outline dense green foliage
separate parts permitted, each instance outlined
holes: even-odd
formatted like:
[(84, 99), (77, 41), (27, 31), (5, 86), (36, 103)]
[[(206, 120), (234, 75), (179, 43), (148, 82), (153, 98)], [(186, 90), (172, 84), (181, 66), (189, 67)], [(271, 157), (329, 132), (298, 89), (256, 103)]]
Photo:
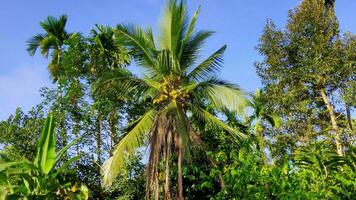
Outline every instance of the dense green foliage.
[[(184, 1), (170, 0), (160, 22), (161, 33), (156, 37), (150, 28), (144, 29), (139, 26), (123, 24), (113, 27), (95, 25), (88, 36), (80, 33), (67, 33), (66, 28), (67, 16), (49, 17), (40, 23), (43, 33), (37, 34), (28, 41), (28, 51), (32, 56), (38, 49), (44, 57), (52, 55), (48, 67), (51, 76), (57, 87), (53, 89), (41, 88), (43, 101), (25, 114), (20, 108), (6, 120), (0, 122), (0, 199), (119, 199), (123, 200), (154, 199), (354, 199), (356, 195), (356, 175), (355, 120), (352, 114), (356, 105), (356, 36), (351, 33), (340, 33), (338, 21), (334, 11), (334, 1), (318, 0), (304, 0), (293, 10), (289, 11), (288, 22), (285, 28), (278, 28), (270, 19), (266, 22), (257, 50), (263, 58), (255, 64), (257, 72), (264, 86), (248, 96), (235, 85), (217, 77), (223, 65), (224, 45), (205, 60), (198, 56), (212, 32), (195, 30), (200, 8), (189, 19)], [(133, 63), (142, 68), (141, 75), (134, 75), (127, 67)]]
[(84, 185), (76, 183), (73, 186), (66, 176), (70, 173), (67, 167), (80, 158), (78, 157), (74, 157), (57, 166), (66, 152), (73, 144), (77, 142), (76, 140), (66, 146), (56, 153), (56, 136), (54, 131), (55, 125), (55, 120), (53, 116), (49, 116), (46, 120), (41, 132), (36, 149), (36, 156), (33, 162), (31, 162), (25, 159), (19, 160), (13, 160), (5, 155), (2, 155), (0, 162), (1, 192), (0, 197), (7, 199), (25, 199), (48, 198), (54, 199), (62, 197), (66, 199), (78, 200), (82, 200), (88, 199), (88, 188)]

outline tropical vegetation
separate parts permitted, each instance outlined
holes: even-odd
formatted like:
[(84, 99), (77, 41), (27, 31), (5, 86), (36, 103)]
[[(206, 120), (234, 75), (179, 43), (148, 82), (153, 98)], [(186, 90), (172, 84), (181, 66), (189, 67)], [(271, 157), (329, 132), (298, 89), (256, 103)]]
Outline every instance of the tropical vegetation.
[[(159, 31), (156, 35), (152, 29), (124, 22), (113, 27), (96, 24), (88, 34), (67, 31), (67, 16), (48, 17), (39, 24), (43, 30), (28, 40), (28, 53), (33, 56), (38, 50), (43, 57), (50, 56), (48, 71), (56, 87), (40, 89), (43, 101), (26, 113), (19, 108), (6, 120), (0, 121), (0, 199), (118, 199), (122, 200), (153, 199), (188, 199), (354, 199), (356, 195), (356, 139), (354, 111), (356, 104), (356, 36), (349, 32), (341, 32), (334, 9), (337, 2), (324, 0), (304, 0), (295, 8), (289, 12), (287, 26), (279, 27), (271, 20), (267, 20), (256, 49), (261, 57), (254, 66), (263, 86), (254, 92), (245, 91), (236, 84), (226, 81), (219, 73), (223, 68), (223, 55), (229, 45), (223, 45), (204, 58), (202, 52), (214, 31), (197, 30), (200, 7), (191, 16), (184, 0), (168, 0), (159, 23)], [(140, 67), (139, 74), (130, 69), (131, 64)]]

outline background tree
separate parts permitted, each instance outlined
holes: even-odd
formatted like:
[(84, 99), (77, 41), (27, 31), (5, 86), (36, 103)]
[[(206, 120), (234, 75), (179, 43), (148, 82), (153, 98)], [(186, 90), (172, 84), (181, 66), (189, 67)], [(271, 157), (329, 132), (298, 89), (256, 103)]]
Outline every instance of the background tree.
[[(57, 94), (59, 99), (62, 98), (63, 89), (63, 85), (64, 67), (62, 63), (62, 59), (64, 48), (66, 41), (72, 37), (75, 37), (75, 34), (68, 33), (66, 29), (67, 17), (66, 15), (62, 15), (57, 18), (52, 16), (48, 16), (44, 21), (40, 22), (41, 27), (45, 33), (39, 33), (35, 35), (26, 42), (28, 46), (27, 50), (32, 57), (36, 52), (39, 49), (42, 55), (47, 58), (51, 53), (51, 59), (48, 65), (48, 69), (52, 78), (54, 82), (57, 82), (58, 91)], [(60, 127), (62, 134), (62, 145), (65, 146), (67, 142), (67, 139), (64, 121), (66, 116), (66, 112), (61, 112), (61, 114), (58, 113), (57, 115), (60, 122)], [(59, 104), (59, 110), (63, 110), (63, 105)]]
[(266, 158), (264, 153), (265, 149), (264, 140), (265, 140), (264, 136), (266, 123), (273, 127), (279, 127), (280, 119), (279, 121), (278, 117), (272, 114), (269, 114), (267, 109), (265, 97), (263, 91), (260, 89), (258, 89), (249, 102), (249, 107), (253, 109), (253, 112), (251, 116), (249, 116), (248, 122), (250, 127), (253, 127), (253, 131), (257, 140), (257, 144), (258, 148), (261, 153), (261, 161), (264, 162)]
[(73, 34), (68, 33), (65, 28), (67, 21), (67, 15), (63, 15), (57, 18), (52, 16), (48, 16), (43, 22), (39, 22), (41, 27), (45, 32), (44, 34), (37, 34), (27, 41), (28, 45), (27, 51), (31, 54), (29, 55), (34, 55), (37, 50), (40, 49), (40, 53), (47, 58), (50, 53), (51, 55), (51, 60), (48, 68), (52, 77), (54, 81), (57, 81), (59, 77), (63, 71), (63, 66), (61, 66), (61, 58), (64, 44), (66, 40), (70, 38)]
[[(339, 127), (341, 123), (337, 121), (337, 116), (341, 114), (335, 106), (335, 102), (332, 102), (332, 96), (341, 94), (337, 91), (341, 86), (345, 77), (340, 68), (342, 63), (338, 55), (339, 32), (338, 22), (335, 16), (333, 8), (325, 7), (324, 0), (305, 0), (292, 12), (290, 12), (288, 24), (285, 31), (278, 30), (272, 22), (267, 23), (258, 48), (260, 54), (264, 56), (264, 60), (256, 65), (257, 72), (266, 88), (267, 94), (270, 98), (271, 105), (271, 109), (279, 110), (281, 115), (297, 127), (293, 131), (297, 132), (302, 131), (300, 140), (304, 137), (308, 137), (305, 143), (319, 135), (330, 134), (335, 141), (338, 154), (343, 155), (343, 149), (342, 132)], [(328, 119), (331, 126), (326, 125)]]

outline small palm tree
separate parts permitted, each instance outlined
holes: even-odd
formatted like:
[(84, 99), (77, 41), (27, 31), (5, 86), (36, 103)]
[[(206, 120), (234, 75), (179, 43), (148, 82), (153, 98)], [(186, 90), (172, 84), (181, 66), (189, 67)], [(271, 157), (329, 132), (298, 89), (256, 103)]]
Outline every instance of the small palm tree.
[[(27, 41), (28, 46), (27, 50), (32, 57), (36, 52), (39, 49), (42, 55), (47, 58), (51, 53), (51, 60), (48, 65), (48, 69), (52, 78), (55, 83), (56, 81), (58, 85), (57, 90), (57, 94), (60, 99), (62, 96), (62, 90), (60, 78), (64, 76), (64, 69), (61, 62), (62, 55), (63, 49), (65, 42), (71, 38), (76, 36), (78, 34), (72, 34), (67, 32), (65, 28), (67, 21), (67, 15), (62, 15), (57, 18), (52, 16), (48, 16), (44, 21), (40, 22), (40, 25), (45, 32), (46, 33), (39, 33), (35, 35)], [(64, 124), (64, 119), (67, 113), (61, 111), (61, 117), (59, 117), (60, 125), (59, 127), (62, 131), (62, 146), (65, 146), (67, 142), (67, 136)]]
[(260, 89), (258, 89), (249, 102), (249, 107), (253, 109), (253, 112), (248, 121), (250, 127), (253, 127), (253, 130), (257, 139), (258, 147), (258, 148), (262, 154), (261, 159), (263, 163), (265, 159), (264, 150), (264, 135), (265, 123), (269, 123), (272, 127), (279, 126), (279, 118), (274, 115), (271, 114), (266, 111), (266, 103), (263, 98), (263, 91)]
[[(106, 26), (96, 24), (94, 29), (91, 30), (91, 39), (90, 37), (91, 45), (90, 70), (90, 74), (93, 75), (93, 81), (100, 77), (104, 74), (119, 68), (123, 68), (129, 64), (129, 57), (127, 53), (123, 47), (117, 44), (115, 40), (115, 36), (113, 28)], [(100, 94), (99, 99), (96, 94), (93, 98), (95, 102), (95, 108), (98, 114), (98, 122), (99, 124), (103, 114), (109, 114), (108, 118), (110, 130), (110, 147), (112, 148), (115, 141), (117, 141), (118, 110), (122, 107), (122, 101), (118, 101), (118, 99), (115, 93), (115, 88), (111, 87), (111, 92), (106, 91), (105, 94)], [(100, 148), (101, 140), (100, 131), (98, 131), (97, 139), (98, 149), (100, 153)], [(100, 158), (99, 154), (97, 158)]]
[[(216, 77), (216, 73), (221, 69), (223, 60), (222, 56), (227, 46), (222, 47), (202, 62), (197, 63), (200, 51), (204, 43), (213, 33), (209, 31), (194, 31), (199, 9), (195, 13), (192, 19), (188, 20), (186, 7), (183, 3), (171, 0), (166, 8), (161, 23), (161, 33), (157, 44), (150, 29), (145, 30), (135, 25), (118, 25), (116, 31), (116, 38), (119, 43), (127, 48), (138, 65), (146, 71), (141, 78), (131, 76), (121, 70), (111, 76), (101, 80), (98, 89), (102, 88), (107, 84), (111, 85), (115, 83), (119, 85), (119, 92), (124, 95), (136, 94), (147, 102), (147, 111), (137, 120), (131, 123), (131, 129), (121, 139), (114, 150), (113, 155), (103, 164), (103, 184), (107, 186), (111, 184), (118, 174), (123, 170), (126, 153), (134, 153), (138, 147), (148, 145), (150, 152), (147, 170), (147, 188), (146, 198), (160, 199), (160, 185), (163, 185), (164, 199), (183, 199), (183, 183), (182, 170), (184, 159), (189, 158), (189, 152), (195, 147), (199, 147), (203, 145), (199, 135), (204, 133), (199, 133), (192, 121), (204, 121), (230, 133), (234, 136), (244, 137), (245, 135), (227, 125), (205, 109), (206, 105), (211, 103), (219, 110), (242, 111), (246, 100), (242, 91), (235, 85), (222, 80)], [(172, 162), (176, 162), (177, 170), (177, 195), (173, 196), (170, 186), (171, 182), (170, 178)]]
[(67, 20), (67, 15), (63, 15), (58, 18), (52, 16), (48, 16), (44, 21), (40, 22), (40, 25), (45, 32), (46, 33), (38, 33), (28, 40), (28, 46), (27, 50), (32, 57), (39, 48), (41, 53), (46, 59), (51, 52), (51, 57), (52, 57), (48, 68), (52, 77), (54, 81), (57, 81), (63, 70), (60, 65), (62, 50), (62, 48), (66, 40), (70, 38), (74, 34), (69, 34), (65, 29), (66, 24)]
[[(129, 60), (127, 54), (121, 46), (117, 45), (116, 41), (115, 40), (114, 30), (110, 27), (105, 26), (96, 24), (95, 29), (91, 29), (92, 36), (91, 40), (92, 38), (93, 45), (94, 43), (97, 51), (98, 51), (99, 55), (103, 57), (104, 64), (108, 65), (106, 70), (111, 70), (120, 67), (129, 63)], [(103, 71), (102, 68), (101, 71)]]

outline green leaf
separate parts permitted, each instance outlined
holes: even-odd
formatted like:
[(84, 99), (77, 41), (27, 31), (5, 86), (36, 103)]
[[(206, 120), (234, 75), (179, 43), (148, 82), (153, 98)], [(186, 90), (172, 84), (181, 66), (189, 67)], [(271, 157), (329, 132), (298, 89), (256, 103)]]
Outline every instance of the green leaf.
[(215, 73), (219, 72), (222, 67), (223, 58), (222, 57), (226, 49), (226, 45), (225, 45), (222, 47), (210, 56), (200, 64), (196, 67), (188, 74), (188, 78), (193, 79), (198, 81), (201, 80), (205, 80), (210, 77), (215, 75)]
[(155, 116), (157, 111), (153, 109), (146, 112), (141, 119), (120, 141), (115, 148), (112, 156), (104, 163), (102, 167), (103, 183), (104, 186), (110, 186), (119, 173), (123, 171), (125, 163), (125, 153), (133, 153), (138, 147), (142, 146), (144, 135), (145, 134), (150, 132), (152, 128)]
[(154, 66), (154, 62), (152, 56), (152, 50), (156, 50), (155, 49), (152, 32), (149, 28), (146, 32), (142, 28), (129, 24), (119, 24), (116, 29), (116, 41), (130, 50), (131, 55), (133, 55), (136, 61), (150, 71)]
[(223, 122), (207, 111), (202, 109), (203, 108), (193, 108), (194, 112), (204, 121), (208, 122), (215, 126), (216, 128), (227, 131), (229, 133), (233, 136), (238, 136), (241, 138), (246, 138), (247, 136), (236, 129), (233, 128), (229, 126)]
[(6, 200), (7, 199), (8, 191), (6, 187), (0, 186), (0, 200)]
[(0, 164), (0, 172), (11, 169), (12, 168), (20, 168), (25, 169), (27, 165), (28, 166), (29, 166), (32, 164), (28, 161), (24, 160), (25, 161), (18, 161), (3, 163)]
[(67, 151), (70, 147), (76, 144), (82, 140), (85, 136), (85, 135), (82, 136), (74, 140), (61, 149), (57, 152), (55, 158), (54, 165), (56, 165)]
[(48, 174), (53, 167), (55, 163), (55, 159), (56, 153), (55, 154), (56, 142), (54, 130), (55, 124), (54, 116), (50, 115), (51, 116), (47, 117), (46, 121), (42, 130), (39, 141), (37, 145), (37, 152), (35, 162), (34, 162), (36, 166), (40, 167), (43, 173)]
[(182, 47), (181, 45), (179, 57), (180, 59), (183, 50), (186, 44), (187, 43), (194, 32), (195, 30), (195, 26), (197, 19), (198, 16), (200, 12), (200, 7), (201, 9), (200, 5), (199, 8), (195, 11), (194, 15), (191, 20), (189, 24), (189, 26), (187, 32), (184, 37), (183, 41), (181, 43)]
[(221, 110), (227, 109), (229, 111), (235, 112), (243, 116), (247, 104), (247, 100), (244, 93), (238, 86), (216, 78), (213, 78), (206, 81), (199, 83), (192, 91), (193, 94), (203, 99), (208, 99), (213, 103), (215, 107)]
[(64, 163), (58, 168), (56, 170), (54, 174), (53, 173), (53, 177), (56, 177), (57, 175), (62, 173), (66, 171), (71, 164), (77, 161), (82, 157), (80, 156), (77, 156), (73, 157)]

